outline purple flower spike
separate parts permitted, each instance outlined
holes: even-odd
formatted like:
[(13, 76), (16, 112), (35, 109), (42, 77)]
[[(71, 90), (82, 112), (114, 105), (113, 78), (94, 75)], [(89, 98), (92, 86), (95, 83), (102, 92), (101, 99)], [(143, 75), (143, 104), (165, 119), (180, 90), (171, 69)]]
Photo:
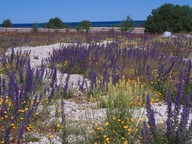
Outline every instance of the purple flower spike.
[(148, 123), (150, 127), (150, 129), (154, 137), (156, 137), (157, 133), (157, 129), (154, 115), (154, 112), (151, 107), (150, 101), (150, 97), (151, 96), (147, 95), (146, 105), (147, 111)]

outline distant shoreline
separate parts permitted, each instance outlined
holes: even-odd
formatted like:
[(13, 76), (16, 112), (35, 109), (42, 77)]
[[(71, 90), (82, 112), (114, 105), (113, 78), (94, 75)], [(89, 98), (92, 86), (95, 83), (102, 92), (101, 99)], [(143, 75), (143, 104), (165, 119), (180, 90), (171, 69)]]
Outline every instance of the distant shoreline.
[[(93, 28), (94, 27), (116, 27), (120, 25), (122, 21), (102, 21), (100, 22), (91, 22)], [(13, 26), (11, 27), (16, 28), (30, 28), (32, 27), (34, 23), (22, 23), (18, 24), (13, 24)], [(64, 22), (64, 24), (68, 26), (69, 24), (70, 28), (75, 28), (78, 24), (80, 22)], [(143, 20), (135, 20), (137, 21), (133, 21), (136, 27), (141, 27), (142, 25), (145, 21)], [(37, 23), (39, 28), (43, 28), (45, 24), (46, 23)], [(0, 23), (0, 27), (2, 26)]]
[[(90, 32), (106, 32), (111, 31), (120, 32), (120, 27), (91, 27), (89, 31)], [(24, 32), (22, 33), (26, 32), (29, 33), (27, 32), (32, 32), (32, 28), (10, 28), (0, 27), (0, 32), (20, 32), (20, 33)], [(77, 32), (76, 29), (52, 29), (42, 28), (38, 28), (38, 32)], [(132, 31), (131, 33), (135, 33), (142, 34), (144, 33), (144, 28), (142, 27), (135, 27)]]

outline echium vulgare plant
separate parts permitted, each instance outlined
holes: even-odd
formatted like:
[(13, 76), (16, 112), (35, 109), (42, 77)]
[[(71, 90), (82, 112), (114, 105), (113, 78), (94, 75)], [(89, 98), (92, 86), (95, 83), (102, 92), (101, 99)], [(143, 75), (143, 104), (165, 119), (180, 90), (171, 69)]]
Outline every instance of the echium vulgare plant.
[[(182, 80), (183, 82), (183, 78), (184, 77), (180, 76), (180, 80), (178, 84), (177, 89), (176, 97), (173, 103), (172, 98), (172, 96), (170, 91), (168, 91), (166, 100), (167, 108), (167, 119), (165, 124), (166, 128), (167, 129), (161, 129), (159, 128), (163, 126), (161, 125), (156, 123), (153, 109), (151, 107), (150, 101), (150, 97), (151, 96), (147, 95), (146, 105), (148, 121), (148, 126), (146, 126), (146, 122), (144, 123), (143, 128), (141, 132), (142, 138), (142, 142), (147, 144), (158, 143), (166, 144), (165, 143), (171, 144), (175, 143), (180, 144), (184, 144), (188, 142), (188, 141), (192, 139), (192, 119), (191, 122), (189, 117), (190, 111), (190, 101), (192, 101), (192, 95), (184, 96), (182, 91), (183, 87)], [(183, 107), (182, 104), (182, 100), (184, 100)]]
[(1, 117), (0, 122), (1, 128), (1, 133), (0, 138), (4, 137), (3, 139), (5, 143), (9, 144), (13, 142), (14, 139), (14, 142), (20, 143), (22, 138), (23, 138), (23, 134), (26, 128), (27, 127), (32, 116), (36, 110), (42, 97), (42, 93), (38, 96), (34, 94), (34, 96), (29, 95), (25, 88), (20, 88), (19, 85), (18, 81), (14, 73), (15, 72), (12, 72), (9, 77), (9, 81), (7, 86), (3, 79), (1, 85), (1, 93), (0, 97), (1, 101), (0, 106), (0, 113)]
[(21, 53), (23, 52), (22, 51), (18, 51), (18, 49), (16, 52), (12, 49), (10, 53), (10, 55), (6, 55), (5, 53), (2, 54), (0, 58), (0, 74), (8, 75), (11, 73), (9, 72), (15, 71), (13, 72), (19, 71), (19, 69), (24, 67), (26, 64), (29, 58), (29, 56), (30, 52)]
[[(12, 50), (12, 55), (5, 57), (3, 63), (12, 63), (10, 62), (16, 63), (15, 67), (8, 74), (6, 73), (7, 76), (3, 75), (0, 78), (0, 143), (4, 143), (8, 144), (13, 143), (17, 143), (19, 144), (26, 141), (24, 139), (24, 133), (29, 132), (30, 126), (34, 120), (33, 118), (36, 114), (39, 105), (42, 105), (42, 101), (45, 101), (47, 98), (47, 106), (51, 101), (59, 90), (56, 83), (56, 72), (55, 68), (51, 73), (46, 72), (44, 64), (39, 68), (32, 68), (30, 64), (30, 59), (27, 59), (21, 52), (16, 54)], [(46, 88), (42, 87), (42, 84), (45, 84), (45, 78), (49, 78), (50, 80), (49, 82), (47, 79), (45, 87)], [(50, 93), (44, 93), (47, 89), (51, 89)], [(62, 90), (60, 93), (62, 94)]]

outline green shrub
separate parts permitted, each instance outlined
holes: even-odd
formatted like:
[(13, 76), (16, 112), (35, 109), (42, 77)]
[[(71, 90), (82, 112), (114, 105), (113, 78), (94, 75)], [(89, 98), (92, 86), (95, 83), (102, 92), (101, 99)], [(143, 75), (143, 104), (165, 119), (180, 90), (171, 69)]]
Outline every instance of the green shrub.
[(8, 19), (4, 20), (2, 23), (2, 27), (12, 27), (12, 22)]
[(37, 32), (38, 30), (38, 23), (34, 23), (32, 27), (32, 32)]
[[(112, 81), (108, 84), (107, 89), (107, 95), (102, 98), (101, 100), (104, 104), (106, 108), (106, 116), (104, 121), (94, 123), (93, 128), (91, 131), (92, 135), (91, 135), (93, 139), (91, 139), (93, 143), (112, 143), (116, 144), (121, 143), (130, 143), (134, 141), (139, 141), (140, 137), (140, 129), (142, 125), (143, 118), (143, 113), (140, 109), (143, 105), (145, 103), (145, 99), (144, 95), (147, 93), (147, 89), (139, 82), (139, 78), (137, 81), (133, 80), (129, 80), (127, 83), (123, 77), (115, 86), (113, 85)], [(151, 92), (152, 96), (153, 94), (155, 100), (155, 94)]]
[(130, 31), (134, 26), (134, 24), (132, 19), (129, 15), (126, 19), (127, 20), (122, 21), (120, 25), (121, 31), (122, 32)]
[(86, 20), (84, 20), (80, 22), (77, 26), (77, 31), (84, 30), (87, 32), (88, 32), (91, 26), (92, 25), (90, 21)]
[(64, 23), (60, 18), (56, 17), (55, 18), (51, 18), (48, 23), (45, 24), (46, 29), (47, 28), (54, 29), (60, 29), (64, 28)]
[(70, 32), (69, 31), (71, 27), (71, 24), (70, 23), (66, 23), (68, 24), (65, 24), (66, 32)]
[(188, 32), (192, 30), (192, 8), (187, 5), (183, 6), (176, 5), (170, 4), (165, 4), (160, 7), (152, 11), (151, 15), (148, 16), (146, 21), (144, 25), (146, 31), (152, 33), (161, 33), (165, 31), (178, 32), (184, 32), (184, 31)]

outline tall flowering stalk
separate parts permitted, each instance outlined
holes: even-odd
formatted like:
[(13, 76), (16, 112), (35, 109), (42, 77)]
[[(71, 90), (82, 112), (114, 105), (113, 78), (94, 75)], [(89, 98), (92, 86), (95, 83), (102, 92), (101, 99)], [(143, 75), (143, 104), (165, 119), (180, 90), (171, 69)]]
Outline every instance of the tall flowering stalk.
[[(30, 60), (25, 56), (29, 53), (25, 54), (17, 51), (16, 54), (12, 51), (12, 56), (11, 54), (10, 59), (9, 56), (0, 59), (0, 65), (5, 64), (5, 67), (9, 63), (13, 65), (12, 68), (13, 71), (9, 71), (8, 80), (7, 77), (3, 78), (4, 76), (0, 78), (0, 118), (1, 116), (0, 123), (0, 127), (3, 129), (0, 129), (1, 136), (0, 139), (7, 143), (12, 143), (12, 140), (18, 144), (22, 143), (23, 135), (25, 133), (26, 129), (30, 123), (30, 121), (34, 115), (44, 95), (48, 95), (46, 93), (43, 95), (43, 89), (41, 84), (43, 84), (43, 79), (45, 76), (45, 67), (43, 64), (39, 69), (35, 69), (30, 66)], [(52, 91), (48, 96), (48, 100), (51, 101), (54, 97), (55, 92), (58, 92), (59, 90), (55, 85), (50, 88), (48, 83), (47, 87)], [(46, 75), (55, 82), (55, 75), (48, 73)]]
[(30, 120), (37, 108), (39, 104), (38, 102), (41, 98), (40, 96), (38, 99), (38, 96), (35, 96), (34, 98), (32, 107), (25, 113), (24, 114), (24, 122), (21, 126), (19, 132), (17, 140), (17, 144), (20, 144), (20, 142), (23, 137), (23, 135), (25, 131), (26, 126), (28, 125)]
[(143, 122), (143, 127), (141, 131), (142, 141), (143, 139), (144, 144), (149, 144), (150, 143), (150, 139), (151, 135), (150, 134), (150, 130), (149, 130), (146, 122)]
[(181, 106), (181, 102), (183, 95), (182, 90), (183, 92), (183, 73), (181, 73), (179, 77), (179, 82), (177, 87), (177, 91), (175, 101), (174, 116), (174, 124), (176, 128), (178, 125), (179, 117), (178, 119), (180, 112)]
[[(192, 129), (192, 120), (189, 124), (190, 105), (190, 101), (192, 100), (192, 95), (190, 96), (183, 96), (183, 88), (182, 86), (183, 78), (180, 74), (180, 79), (177, 89), (176, 98), (173, 104), (172, 100), (172, 96), (170, 90), (168, 91), (166, 100), (167, 108), (167, 116), (166, 125), (165, 138), (167, 142), (171, 144), (174, 143), (178, 143), (180, 144), (185, 143), (189, 140), (192, 135), (191, 131)], [(152, 109), (151, 108), (149, 95), (147, 95), (146, 106), (147, 109), (148, 123), (149, 124), (151, 133), (155, 141), (158, 142), (158, 138), (157, 138), (159, 130), (158, 132), (157, 128), (158, 128), (155, 122), (154, 113)], [(182, 108), (182, 101), (184, 98), (183, 111)], [(141, 134), (144, 136), (143, 131)], [(150, 140), (150, 142), (152, 141), (154, 140)], [(164, 137), (164, 135), (161, 136)], [(173, 107), (174, 105), (174, 109)]]
[(66, 119), (65, 108), (65, 104), (64, 99), (67, 93), (68, 87), (69, 82), (70, 74), (68, 74), (65, 81), (65, 85), (63, 89), (63, 92), (61, 96), (61, 103), (60, 104), (61, 108), (60, 106), (61, 110), (61, 116), (62, 120), (61, 123), (64, 128), (63, 127), (62, 135), (62, 139), (63, 143), (68, 143), (66, 129)]
[(154, 112), (151, 107), (150, 101), (150, 97), (151, 96), (147, 95), (146, 104), (147, 115), (148, 119), (148, 123), (150, 127), (150, 129), (152, 133), (152, 134), (156, 140), (157, 138), (157, 129), (155, 119)]
[(170, 140), (170, 143), (172, 139), (174, 134), (173, 121), (172, 105), (172, 100), (170, 90), (167, 95), (166, 104), (167, 102), (167, 119), (166, 123), (167, 125), (167, 129), (166, 136), (169, 142)]
[(179, 142), (181, 142), (185, 140), (185, 136), (187, 135), (187, 128), (188, 130), (187, 126), (189, 117), (190, 109), (189, 105), (190, 101), (190, 99), (187, 95), (185, 98), (185, 102), (182, 114), (181, 113), (181, 118), (178, 128), (178, 136)]

